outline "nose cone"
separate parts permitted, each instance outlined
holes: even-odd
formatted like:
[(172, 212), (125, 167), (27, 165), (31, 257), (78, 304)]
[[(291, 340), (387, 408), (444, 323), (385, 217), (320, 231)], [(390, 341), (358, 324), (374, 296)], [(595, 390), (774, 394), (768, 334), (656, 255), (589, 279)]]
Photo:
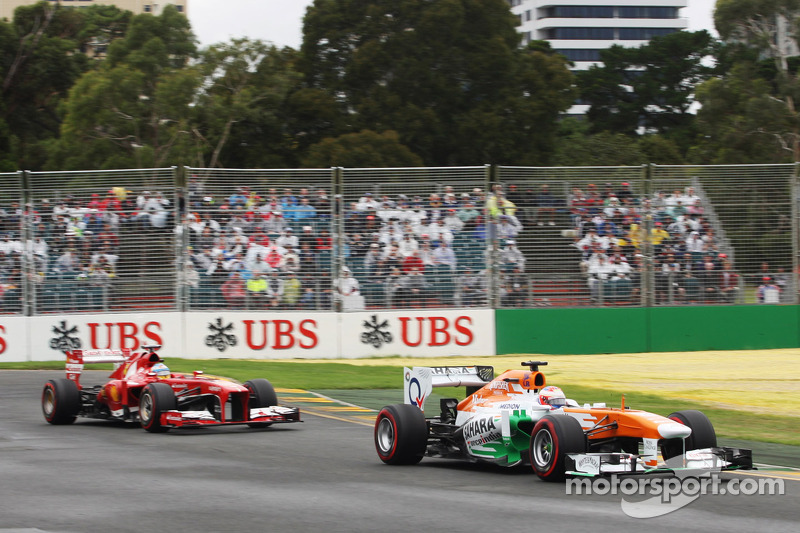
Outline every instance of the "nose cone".
[(658, 426), (658, 431), (662, 438), (666, 439), (679, 438), (687, 438), (691, 433), (691, 428), (682, 424), (676, 423), (663, 423)]

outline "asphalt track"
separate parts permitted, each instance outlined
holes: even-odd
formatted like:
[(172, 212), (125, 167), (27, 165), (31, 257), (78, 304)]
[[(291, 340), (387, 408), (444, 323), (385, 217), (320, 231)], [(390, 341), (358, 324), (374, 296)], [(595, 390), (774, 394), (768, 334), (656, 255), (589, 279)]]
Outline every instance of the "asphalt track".
[[(654, 531), (797, 531), (800, 520), (800, 476), (791, 471), (722, 474), (723, 479), (767, 476), (784, 480), (785, 495), (704, 495), (682, 509), (657, 518), (635, 519), (622, 513), (620, 495), (565, 495), (565, 485), (542, 483), (526, 469), (511, 470), (429, 459), (414, 467), (389, 467), (378, 461), (372, 441), (372, 413), (299, 391), (286, 391), (278, 395), (306, 411), (304, 424), (290, 424), (259, 430), (239, 427), (175, 430), (165, 434), (148, 434), (136, 426), (79, 419), (73, 426), (46, 425), (40, 410), (40, 387), (51, 377), (63, 377), (63, 372), (35, 371), (0, 371), (0, 531), (87, 532), (207, 532), (452, 531), (521, 530), (641, 532), (643, 528)], [(101, 382), (105, 374), (86, 373), (84, 383)]]

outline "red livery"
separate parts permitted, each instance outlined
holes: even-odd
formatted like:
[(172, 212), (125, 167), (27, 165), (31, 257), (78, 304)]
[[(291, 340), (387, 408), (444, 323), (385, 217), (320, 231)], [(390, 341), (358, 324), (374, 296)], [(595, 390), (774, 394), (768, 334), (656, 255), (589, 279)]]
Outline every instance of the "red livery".
[[(140, 353), (129, 350), (79, 350), (67, 351), (66, 372), (68, 378), (48, 380), (42, 394), (42, 407), (45, 418), (50, 424), (70, 424), (79, 416), (93, 418), (139, 422), (144, 429), (151, 432), (163, 432), (175, 427), (192, 427), (216, 425), (246, 424), (252, 427), (266, 427), (274, 423), (300, 422), (299, 408), (279, 406), (274, 388), (267, 379), (254, 379), (242, 384), (232, 379), (206, 375), (201, 370), (188, 374), (172, 373), (157, 353), (160, 345), (148, 345)], [(115, 368), (106, 384), (89, 387), (80, 385), (80, 376), (85, 364), (114, 363)]]

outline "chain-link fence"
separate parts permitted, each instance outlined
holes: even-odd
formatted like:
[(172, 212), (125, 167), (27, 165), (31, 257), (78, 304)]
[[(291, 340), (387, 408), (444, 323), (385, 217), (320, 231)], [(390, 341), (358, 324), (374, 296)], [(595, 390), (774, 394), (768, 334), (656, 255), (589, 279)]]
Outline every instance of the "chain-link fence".
[(331, 272), (338, 251), (333, 228), (334, 202), (333, 198), (334, 170), (228, 170), (187, 168), (186, 173), (187, 210), (179, 234), (183, 237), (181, 250), (186, 254), (179, 259), (181, 293), (187, 309), (226, 308), (256, 310), (331, 310), (333, 305)]
[(180, 205), (175, 168), (160, 169), (70, 172), (29, 172), (25, 174), (25, 205), (22, 241), (27, 250), (23, 271), (29, 283), (27, 303), (30, 307), (29, 313), (107, 312), (135, 310), (168, 310), (176, 308), (176, 278), (175, 257), (178, 249), (174, 230)]
[[(490, 304), (491, 288), (486, 256), (490, 241), (488, 220), (484, 209), (489, 176), (488, 167), (453, 167), (447, 168), (361, 169), (344, 169), (341, 176), (342, 217), (337, 232), (343, 242), (340, 277), (336, 285), (344, 309), (357, 308), (485, 307)], [(352, 291), (357, 285), (360, 293), (353, 296)]]
[(183, 168), (71, 172), (25, 172), (0, 174), (0, 284), (3, 314), (231, 309), (254, 310), (342, 310), (450, 307), (658, 306), (663, 305), (793, 303), (797, 301), (798, 186), (796, 165), (692, 166), (561, 168), (499, 167), (249, 170)]

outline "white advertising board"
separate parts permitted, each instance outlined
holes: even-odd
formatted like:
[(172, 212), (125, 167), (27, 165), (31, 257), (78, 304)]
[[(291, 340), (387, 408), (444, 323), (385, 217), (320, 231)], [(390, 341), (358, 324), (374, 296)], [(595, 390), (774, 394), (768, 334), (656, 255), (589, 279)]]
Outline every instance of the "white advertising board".
[(69, 349), (125, 349), (138, 350), (142, 345), (159, 344), (165, 357), (172, 357), (183, 351), (182, 340), (182, 318), (180, 312), (166, 313), (98, 314), (76, 315), (51, 315), (31, 317), (27, 319), (30, 325), (29, 350), (29, 361), (50, 361), (64, 359), (63, 351)]
[(336, 358), (339, 353), (339, 319), (336, 313), (272, 312), (191, 312), (185, 314), (185, 358), (287, 359), (292, 358)]
[(26, 317), (6, 316), (0, 318), (0, 362), (19, 362), (28, 360), (28, 320)]
[(208, 359), (221, 358), (243, 359), (356, 358), (397, 355), (415, 357), (468, 356), (495, 355), (495, 326), (493, 310), (432, 310), (423, 310), (332, 313), (221, 311), (215, 312), (189, 312), (71, 315), (55, 315), (28, 317), (0, 317), (0, 362), (64, 360), (63, 351), (69, 349), (140, 349), (143, 345), (160, 344), (163, 357)]
[(342, 358), (356, 358), (393, 355), (419, 357), (465, 356), (481, 356), (496, 355), (494, 310), (451, 310), (429, 309), (431, 310), (379, 311), (341, 314)]

